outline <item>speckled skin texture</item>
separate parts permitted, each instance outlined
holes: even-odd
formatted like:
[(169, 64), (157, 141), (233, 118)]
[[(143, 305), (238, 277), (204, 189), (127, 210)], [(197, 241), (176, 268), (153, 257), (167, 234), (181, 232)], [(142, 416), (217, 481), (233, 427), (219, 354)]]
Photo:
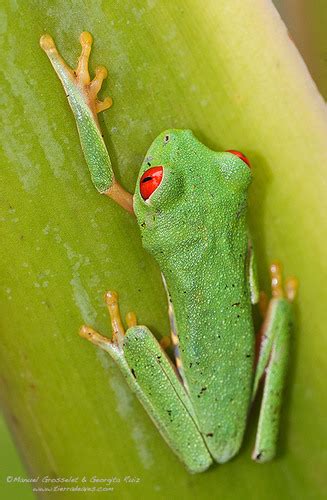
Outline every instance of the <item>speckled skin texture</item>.
[(230, 153), (219, 153), (212, 151), (198, 141), (190, 130), (168, 130), (159, 135), (150, 147), (140, 171), (139, 178), (151, 166), (163, 165), (164, 171), (163, 179), (159, 187), (147, 201), (143, 200), (140, 194), (138, 181), (134, 199), (134, 208), (141, 231), (144, 246), (157, 260), (166, 280), (175, 314), (180, 353), (189, 394), (201, 431), (212, 456), (219, 462), (225, 462), (237, 452), (242, 441), (251, 395), (254, 355), (254, 336), (248, 275), (248, 233), (246, 220), (247, 202), (247, 192), (251, 179), (251, 170), (241, 159)]
[(257, 461), (264, 462), (271, 460), (276, 454), (277, 441), (280, 421), (280, 412), (282, 400), (282, 392), (286, 377), (290, 346), (290, 334), (293, 329), (293, 310), (292, 305), (286, 298), (273, 298), (270, 302), (265, 321), (268, 327), (264, 329), (265, 334), (260, 347), (260, 353), (256, 370), (253, 391), (254, 397), (261, 377), (265, 372), (265, 381), (260, 413), (257, 430), (256, 442), (252, 457)]
[(127, 374), (127, 381), (131, 382), (130, 373), (134, 376), (131, 386), (137, 395), (163, 436), (177, 455), (185, 464), (191, 472), (200, 472), (206, 470), (213, 461), (205, 445), (197, 425), (192, 406), (185, 389), (177, 377), (173, 365), (152, 334), (146, 327), (137, 326), (129, 329), (124, 341), (124, 356), (131, 372)]

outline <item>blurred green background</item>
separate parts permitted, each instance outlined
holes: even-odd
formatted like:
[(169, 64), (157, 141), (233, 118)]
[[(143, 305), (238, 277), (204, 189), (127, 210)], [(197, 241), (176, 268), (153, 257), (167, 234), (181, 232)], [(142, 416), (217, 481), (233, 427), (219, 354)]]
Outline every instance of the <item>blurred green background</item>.
[[(276, 0), (275, 4), (287, 26), (292, 39), (301, 52), (306, 63), (322, 95), (327, 98), (327, 43), (326, 38), (327, 8), (325, 0), (316, 0), (312, 3), (305, 0)], [(18, 486), (14, 488), (6, 483), (5, 478), (8, 476), (24, 476), (24, 470), (21, 462), (3, 419), (0, 419), (0, 498), (8, 499), (12, 498), (29, 499), (33, 497), (28, 486)], [(2, 16), (0, 13), (0, 23), (3, 29)], [(65, 47), (66, 53), (70, 51), (69, 47)], [(40, 51), (39, 58), (43, 57)]]

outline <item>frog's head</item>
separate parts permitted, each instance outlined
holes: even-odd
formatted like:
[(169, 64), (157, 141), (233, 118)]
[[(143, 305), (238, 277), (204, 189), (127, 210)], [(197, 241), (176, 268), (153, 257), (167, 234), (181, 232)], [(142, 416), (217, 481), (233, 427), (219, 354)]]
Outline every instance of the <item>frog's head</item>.
[(236, 213), (240, 214), (240, 207), (246, 207), (247, 190), (251, 180), (251, 173), (247, 159), (240, 153), (233, 151), (218, 153), (211, 150), (198, 141), (190, 130), (171, 129), (163, 132), (154, 140), (147, 153), (139, 173), (134, 196), (134, 208), (141, 231), (144, 245), (149, 251), (161, 252), (164, 245), (187, 245), (191, 234), (202, 235), (211, 228), (229, 224)]

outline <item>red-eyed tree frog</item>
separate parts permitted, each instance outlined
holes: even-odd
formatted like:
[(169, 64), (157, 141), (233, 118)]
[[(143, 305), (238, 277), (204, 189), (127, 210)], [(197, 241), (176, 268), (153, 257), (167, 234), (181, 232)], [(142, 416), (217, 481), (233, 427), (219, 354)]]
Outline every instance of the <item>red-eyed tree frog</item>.
[(111, 319), (113, 334), (110, 340), (88, 326), (82, 326), (80, 334), (110, 354), (169, 446), (192, 473), (204, 471), (215, 461), (221, 463), (228, 461), (238, 452), (242, 442), (250, 406), (256, 394), (260, 380), (264, 378), (263, 396), (253, 457), (258, 462), (268, 461), (275, 456), (282, 393), (289, 350), (289, 339), (292, 323), (292, 303), (296, 290), (296, 280), (290, 277), (283, 288), (280, 265), (276, 263), (271, 266), (272, 284), (272, 298), (267, 309), (256, 356), (252, 306), (258, 299), (255, 265), (246, 219), (248, 190), (252, 177), (249, 162), (243, 154), (236, 151), (214, 152), (201, 143), (190, 130), (167, 129), (155, 139), (145, 156), (133, 196), (126, 192), (116, 181), (106, 147), (101, 134), (97, 113), (111, 106), (112, 100), (108, 97), (102, 102), (96, 99), (107, 70), (98, 66), (94, 80), (90, 79), (88, 64), (92, 41), (91, 35), (85, 31), (80, 38), (82, 50), (76, 71), (68, 67), (59, 54), (50, 35), (43, 35), (40, 42), (63, 85), (76, 121), (82, 147), (93, 183), (98, 191), (109, 196), (136, 217), (145, 249), (153, 255), (161, 268), (169, 299), (169, 311), (176, 361), (175, 365), (146, 326), (138, 325), (134, 313), (128, 315), (126, 332), (120, 317), (117, 293), (107, 292), (106, 299)]

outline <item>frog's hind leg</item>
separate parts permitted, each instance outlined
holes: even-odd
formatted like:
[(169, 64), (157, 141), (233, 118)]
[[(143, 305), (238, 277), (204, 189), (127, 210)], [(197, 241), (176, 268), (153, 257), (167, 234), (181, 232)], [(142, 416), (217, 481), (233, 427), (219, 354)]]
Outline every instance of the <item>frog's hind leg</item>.
[(279, 426), (280, 410), (289, 354), (289, 341), (292, 328), (292, 302), (296, 294), (297, 282), (293, 277), (285, 281), (285, 293), (282, 286), (281, 265), (275, 262), (271, 267), (272, 298), (270, 301), (261, 333), (261, 341), (255, 375), (252, 399), (256, 394), (260, 380), (265, 374), (263, 396), (258, 425), (255, 447), (252, 455), (253, 459), (259, 462), (265, 462), (275, 457)]
[(125, 209), (133, 213), (132, 196), (122, 188), (115, 178), (112, 167), (110, 158), (103, 139), (97, 115), (100, 112), (111, 107), (113, 99), (106, 97), (102, 102), (97, 97), (102, 85), (103, 81), (107, 76), (107, 70), (102, 66), (98, 66), (95, 71), (95, 78), (91, 80), (88, 66), (92, 43), (92, 37), (90, 33), (84, 32), (79, 36), (82, 49), (76, 70), (74, 70), (67, 65), (59, 53), (51, 36), (47, 34), (43, 35), (40, 40), (40, 45), (47, 55), (64, 88), (70, 106), (74, 114), (84, 155), (90, 171), (92, 182), (98, 191), (112, 198)]
[(108, 292), (105, 297), (110, 316), (113, 333), (112, 340), (104, 337), (87, 326), (83, 326), (80, 331), (80, 335), (105, 350), (109, 352), (120, 368), (127, 382), (140, 401), (166, 441), (191, 472), (201, 472), (209, 467), (212, 461), (196, 422), (194, 412), (184, 388), (179, 379), (172, 364), (159, 344), (148, 328), (137, 324), (135, 313), (128, 313), (127, 318), (128, 329), (125, 333), (119, 310), (117, 294), (113, 292)]

